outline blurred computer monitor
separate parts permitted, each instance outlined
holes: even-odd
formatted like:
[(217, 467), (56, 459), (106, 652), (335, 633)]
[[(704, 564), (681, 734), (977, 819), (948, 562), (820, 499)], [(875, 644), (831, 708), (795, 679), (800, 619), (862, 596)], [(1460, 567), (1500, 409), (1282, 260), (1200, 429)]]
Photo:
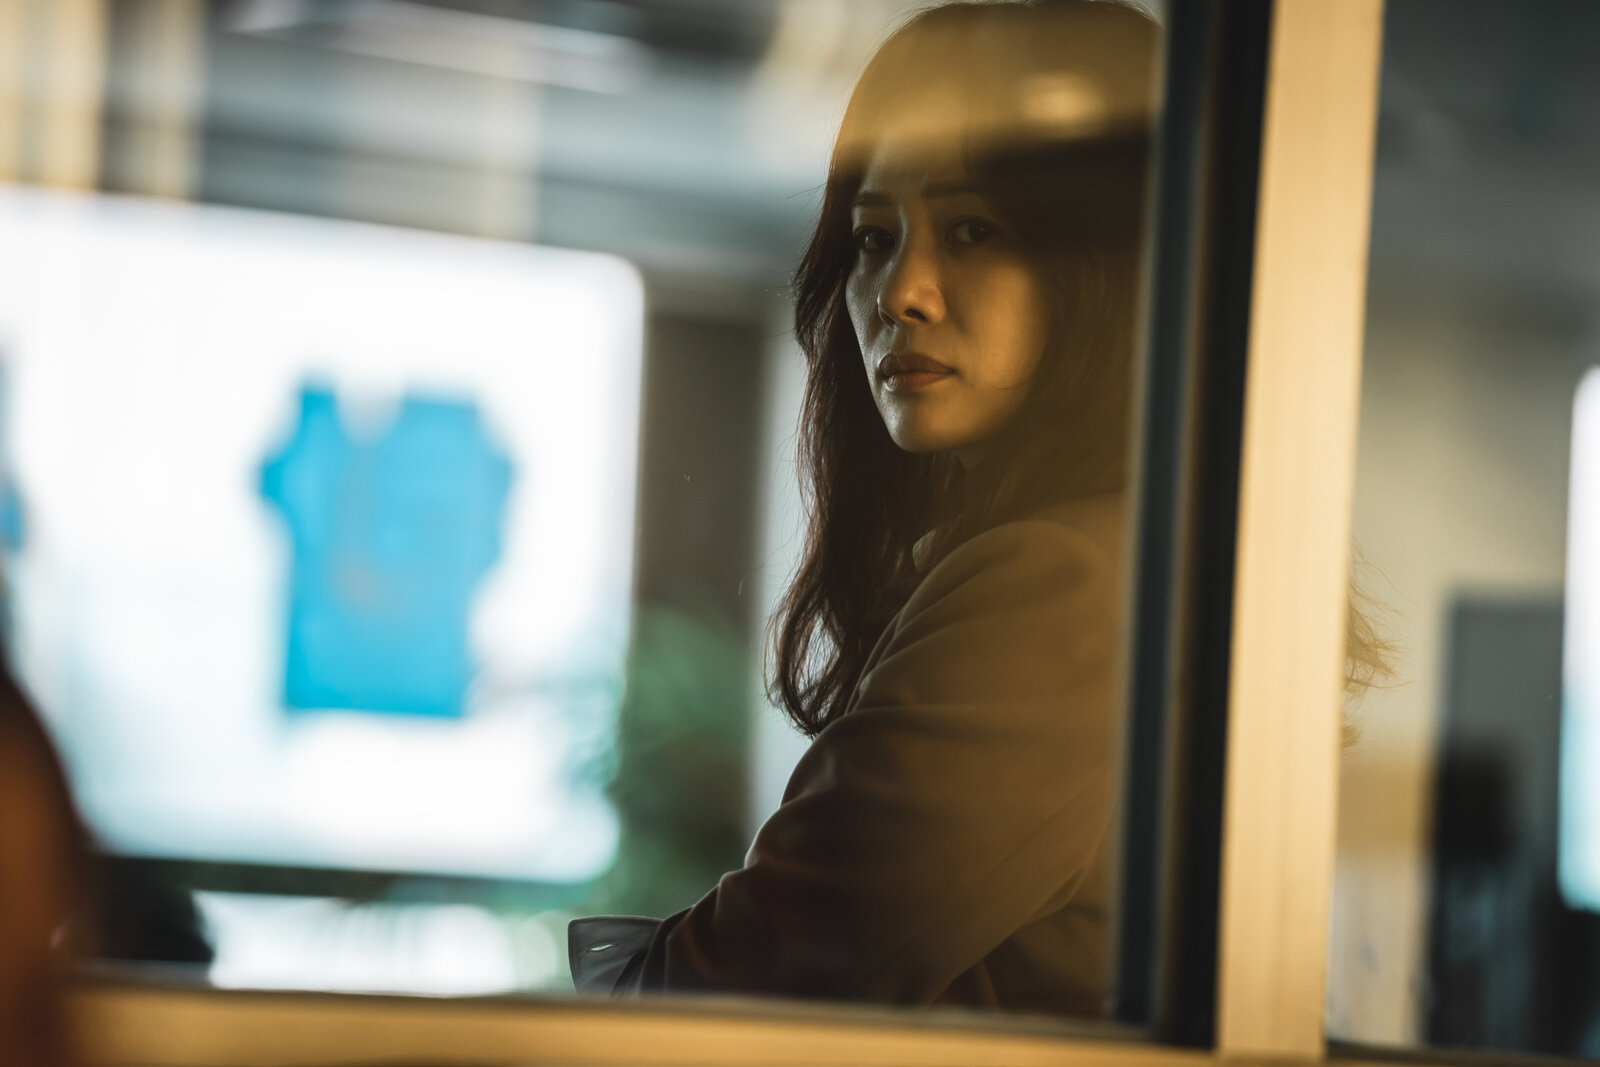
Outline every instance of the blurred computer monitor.
[(0, 506), (11, 656), (63, 749), (84, 815), (107, 851), (130, 856), (580, 883), (606, 870), (616, 853), (617, 821), (604, 792), (628, 626), (642, 329), (642, 285), (628, 264), (611, 257), (316, 219), (0, 188)]

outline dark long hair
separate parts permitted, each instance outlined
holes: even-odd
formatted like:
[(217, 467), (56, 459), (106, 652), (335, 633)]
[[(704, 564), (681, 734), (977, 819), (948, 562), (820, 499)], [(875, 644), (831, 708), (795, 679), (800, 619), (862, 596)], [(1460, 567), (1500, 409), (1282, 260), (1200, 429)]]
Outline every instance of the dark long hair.
[[(919, 13), (891, 36), (868, 64), (850, 99), (832, 157), (817, 227), (795, 274), (795, 334), (809, 366), (798, 446), (810, 524), (800, 567), (771, 624), (771, 696), (802, 731), (813, 736), (846, 710), (872, 645), (917, 582), (919, 570), (977, 532), (1074, 497), (1119, 488), (1126, 477), (1134, 320), (1157, 29), (1143, 12), (1112, 0), (950, 3)], [(953, 96), (961, 102), (949, 118), (970, 175), (1023, 242), (1034, 264), (1055, 287), (1049, 349), (1021, 408), (970, 472), (951, 456), (908, 454), (893, 443), (874, 404), (843, 292), (855, 258), (849, 212), (874, 146), (885, 131)], [(930, 531), (929, 559), (913, 560), (913, 546)]]

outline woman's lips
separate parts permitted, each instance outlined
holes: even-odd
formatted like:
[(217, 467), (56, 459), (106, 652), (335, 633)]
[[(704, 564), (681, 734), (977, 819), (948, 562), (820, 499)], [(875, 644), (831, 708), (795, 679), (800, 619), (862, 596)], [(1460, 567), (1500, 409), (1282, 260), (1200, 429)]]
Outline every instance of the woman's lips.
[(878, 375), (890, 392), (908, 392), (922, 389), (953, 374), (950, 367), (919, 353), (907, 352), (885, 356), (877, 365)]

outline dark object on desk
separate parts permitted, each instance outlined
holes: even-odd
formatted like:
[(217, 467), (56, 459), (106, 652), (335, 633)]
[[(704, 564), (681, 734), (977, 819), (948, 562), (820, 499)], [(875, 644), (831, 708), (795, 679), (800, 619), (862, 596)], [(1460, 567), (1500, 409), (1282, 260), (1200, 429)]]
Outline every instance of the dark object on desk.
[(162, 866), (150, 862), (99, 855), (94, 868), (93, 889), (97, 924), (96, 955), (103, 960), (208, 965), (216, 954), (206, 936), (203, 922), (189, 890), (164, 872)]

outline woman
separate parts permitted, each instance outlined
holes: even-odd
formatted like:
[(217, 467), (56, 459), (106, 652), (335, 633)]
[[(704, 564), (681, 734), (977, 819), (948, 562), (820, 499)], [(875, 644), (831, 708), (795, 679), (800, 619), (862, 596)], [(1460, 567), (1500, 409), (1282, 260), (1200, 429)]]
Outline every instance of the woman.
[(944, 5), (915, 17), (884, 44), (861, 77), (842, 122), (816, 231), (797, 273), (796, 333), (810, 368), (801, 437), (812, 515), (804, 560), (774, 622), (775, 697), (813, 743), (744, 863), (694, 906), (666, 920), (581, 920), (572, 928), (574, 974), (580, 988), (749, 992), (911, 1004), (949, 1003), (1080, 1014), (1104, 1012), (1109, 988), (1106, 907), (1132, 322), (1156, 30), (1140, 11), (1107, 0)]

